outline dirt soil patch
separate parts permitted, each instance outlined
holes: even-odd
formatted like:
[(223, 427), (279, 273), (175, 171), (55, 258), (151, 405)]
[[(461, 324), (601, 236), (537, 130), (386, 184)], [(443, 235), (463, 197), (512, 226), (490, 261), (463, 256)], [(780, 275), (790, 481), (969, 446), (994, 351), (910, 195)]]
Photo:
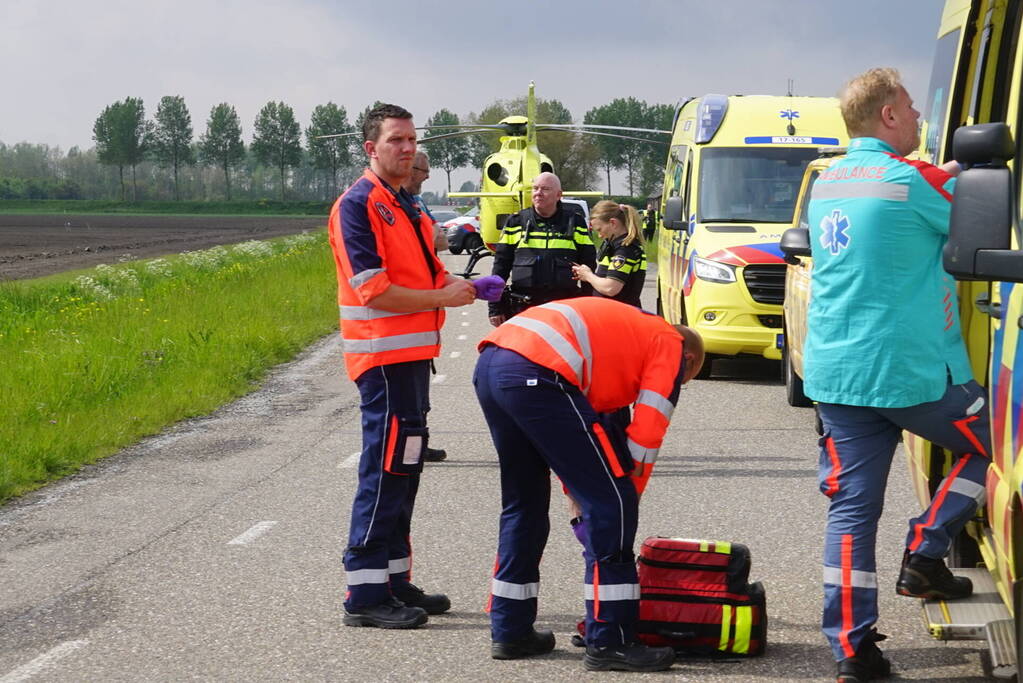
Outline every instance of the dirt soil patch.
[(0, 280), (26, 279), (126, 260), (151, 258), (223, 245), (298, 233), (326, 227), (327, 217), (161, 216), (79, 215), (62, 214), (58, 215), (0, 215)]

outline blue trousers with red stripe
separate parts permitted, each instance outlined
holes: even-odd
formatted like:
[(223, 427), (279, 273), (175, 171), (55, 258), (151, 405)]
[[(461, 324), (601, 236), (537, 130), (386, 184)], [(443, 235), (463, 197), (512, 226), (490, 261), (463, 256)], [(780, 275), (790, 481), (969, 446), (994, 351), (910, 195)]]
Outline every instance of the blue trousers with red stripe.
[(989, 416), (985, 390), (974, 381), (961, 385), (950, 385), (939, 401), (903, 408), (874, 408), (821, 403), (817, 406), (825, 430), (821, 442), (819, 474), (820, 490), (830, 498), (825, 544), (823, 629), (837, 661), (853, 656), (859, 644), (877, 620), (877, 589), (875, 554), (876, 531), (882, 509), (890, 465), (903, 428), (951, 451), (955, 459), (951, 470), (938, 487), (927, 510), (910, 521), (906, 547), (911, 552), (940, 559), (949, 551), (950, 543), (985, 500), (985, 481), (990, 451)]
[(585, 591), (587, 644), (599, 647), (634, 641), (638, 610), (639, 588), (633, 548), (637, 522), (638, 497), (628, 474), (629, 466), (608, 443), (598, 425), (598, 417), (581, 391), (558, 374), (508, 350), (488, 345), (480, 355), (473, 381), (498, 454), (501, 475), (502, 507), (497, 558), (492, 584), (490, 608), (493, 641), (511, 642), (528, 634), (536, 619), (540, 581), (539, 564), (549, 533), (550, 471), (555, 472), (581, 508), (587, 531), (585, 535)]
[(426, 413), (430, 407), (428, 401), (430, 360), (423, 360), (373, 367), (355, 380), (361, 396), (362, 426), (362, 450), (359, 467), (358, 487), (353, 501), (348, 544), (344, 557), (347, 584), (346, 609), (356, 609), (380, 604), (390, 597), (392, 585), (409, 582), (411, 573), (410, 524), (419, 484), (419, 473), (406, 466), (406, 473), (394, 473), (389, 470), (399, 470), (392, 463), (403, 458), (403, 434), (413, 433), (425, 442)]

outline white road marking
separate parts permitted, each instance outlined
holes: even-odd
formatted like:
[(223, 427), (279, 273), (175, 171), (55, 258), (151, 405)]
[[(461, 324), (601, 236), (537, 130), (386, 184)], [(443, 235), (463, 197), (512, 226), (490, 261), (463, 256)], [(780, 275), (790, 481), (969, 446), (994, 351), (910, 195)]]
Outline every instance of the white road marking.
[(432, 380), (432, 384), (438, 384), (442, 383), (446, 380), (447, 374), (436, 374)]
[(461, 325), (463, 327), (467, 327), (469, 326), (469, 322), (462, 322)]
[(359, 459), (361, 455), (361, 450), (353, 453), (340, 462), (337, 467), (339, 469), (346, 468), (350, 468), (357, 465), (359, 463)]
[(19, 683), (28, 679), (44, 670), (48, 666), (78, 649), (88, 644), (88, 640), (76, 640), (65, 642), (0, 678), (0, 683)]
[(263, 521), (256, 524), (247, 531), (228, 542), (228, 544), (243, 545), (250, 543), (260, 537), (278, 523), (275, 521)]
[(460, 351), (454, 351), (452, 352), (451, 352), (449, 357), (455, 359), (453, 358), (458, 358), (462, 355)]
[(462, 311), (461, 314), (463, 316), (467, 316), (469, 315), (468, 311)]
[(462, 334), (464, 335), (459, 335), (457, 336), (457, 340), (465, 340), (467, 339), (467, 335), (466, 335)]

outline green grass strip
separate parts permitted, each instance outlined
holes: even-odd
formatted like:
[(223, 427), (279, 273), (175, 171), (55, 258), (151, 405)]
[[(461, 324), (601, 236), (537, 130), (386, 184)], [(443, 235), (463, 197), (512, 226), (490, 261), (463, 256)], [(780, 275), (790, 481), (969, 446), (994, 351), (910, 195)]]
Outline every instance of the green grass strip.
[(180, 420), (206, 413), (255, 389), (270, 367), (288, 360), (314, 340), (337, 328), (336, 287), (333, 264), (325, 231), (187, 253), (175, 257), (103, 266), (65, 282), (49, 279), (0, 283), (0, 503), (117, 451)]

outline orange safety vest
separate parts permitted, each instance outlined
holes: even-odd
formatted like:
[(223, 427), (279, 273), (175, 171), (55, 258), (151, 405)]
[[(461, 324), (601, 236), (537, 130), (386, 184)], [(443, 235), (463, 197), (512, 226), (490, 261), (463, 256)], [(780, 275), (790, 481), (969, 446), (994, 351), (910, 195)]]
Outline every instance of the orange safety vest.
[[(371, 367), (438, 357), (440, 350), (440, 330), (444, 321), (444, 309), (430, 309), (408, 313), (396, 313), (372, 307), (371, 301), (393, 284), (413, 289), (437, 289), (444, 285), (446, 270), (433, 251), (433, 223), (426, 214), (420, 217), (419, 231), (428, 248), (424, 250), (411, 222), (392, 191), (368, 168), (362, 178), (357, 181), (334, 203), (329, 218), (328, 231), (337, 271), (341, 334), (347, 371), (353, 381)], [(432, 275), (426, 258), (432, 259), (436, 275)], [(346, 230), (352, 245), (346, 245)], [(359, 267), (369, 261), (374, 267)]]
[(537, 364), (557, 372), (581, 390), (597, 413), (610, 413), (635, 403), (632, 420), (626, 431), (630, 453), (636, 466), (633, 475), (637, 490), (641, 493), (650, 475), (676, 403), (683, 370), (683, 339), (680, 333), (662, 318), (642, 311), (630, 305), (600, 297), (584, 297), (554, 302), (531, 308), (510, 319), (489, 334), (477, 347), (481, 350), (489, 343), (514, 351)]

